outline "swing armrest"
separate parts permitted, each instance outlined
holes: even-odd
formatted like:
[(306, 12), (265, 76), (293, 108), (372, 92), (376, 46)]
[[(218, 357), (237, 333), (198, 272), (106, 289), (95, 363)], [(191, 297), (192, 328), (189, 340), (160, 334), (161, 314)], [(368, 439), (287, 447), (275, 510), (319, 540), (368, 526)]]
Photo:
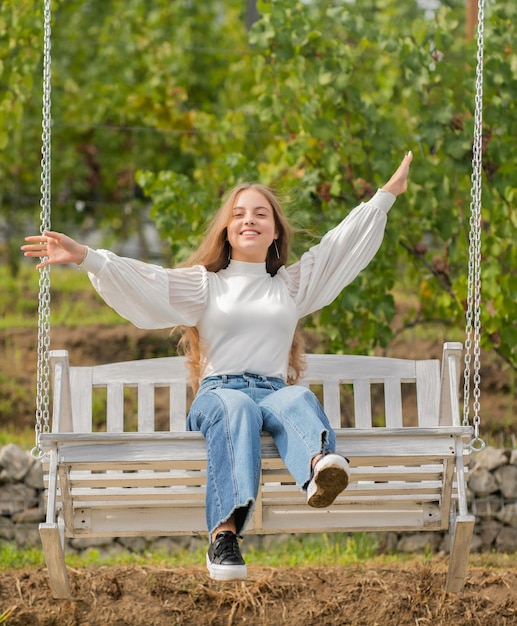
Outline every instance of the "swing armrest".
[(53, 391), (52, 432), (56, 433), (73, 432), (72, 405), (68, 351), (64, 350), (54, 350), (50, 352), (50, 362)]
[(460, 361), (463, 350), (463, 345), (459, 342), (445, 342), (443, 350), (441, 377), (441, 392), (440, 403), (439, 426), (461, 426), (459, 403)]

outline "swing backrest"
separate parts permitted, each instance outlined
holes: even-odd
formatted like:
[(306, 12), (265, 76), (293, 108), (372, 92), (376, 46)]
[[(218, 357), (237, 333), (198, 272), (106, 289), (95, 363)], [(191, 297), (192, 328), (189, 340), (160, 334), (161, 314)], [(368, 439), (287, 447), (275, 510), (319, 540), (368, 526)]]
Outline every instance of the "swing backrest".
[[(333, 427), (366, 429), (377, 428), (459, 426), (460, 422), (457, 399), (459, 362), (461, 354), (461, 343), (447, 343), (444, 347), (442, 367), (438, 359), (417, 360), (353, 355), (307, 355), (307, 370), (301, 384), (310, 388), (318, 395)], [(163, 431), (181, 432), (185, 430), (185, 419), (193, 394), (187, 380), (188, 376), (184, 357), (166, 357), (91, 366), (69, 367), (67, 351), (55, 351), (50, 354), (54, 364), (54, 397), (53, 432), (91, 433), (96, 431), (118, 433), (134, 431), (144, 433)]]

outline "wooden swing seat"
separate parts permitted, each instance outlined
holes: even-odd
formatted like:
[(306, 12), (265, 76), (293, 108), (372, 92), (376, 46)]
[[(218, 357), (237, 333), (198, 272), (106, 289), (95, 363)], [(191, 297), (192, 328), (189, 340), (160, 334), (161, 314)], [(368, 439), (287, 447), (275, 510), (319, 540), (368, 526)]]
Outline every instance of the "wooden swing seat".
[[(317, 391), (337, 436), (337, 451), (350, 459), (351, 483), (328, 510), (310, 508), (281, 461), (271, 437), (262, 436), (262, 474), (253, 520), (245, 532), (260, 534), (279, 533), (450, 530), (450, 560), (445, 590), (455, 593), (463, 588), (475, 518), (468, 513), (464, 462), (473, 433), (471, 427), (461, 426), (458, 399), (461, 343), (445, 343), (441, 368), (439, 361), (339, 355), (307, 355), (307, 371), (302, 384)], [(184, 431), (188, 399), (187, 371), (182, 357), (166, 357), (87, 367), (69, 367), (67, 351), (50, 352), (53, 403), (52, 432), (41, 434), (40, 445), (45, 452), (46, 496), (46, 522), (39, 525), (52, 592), (57, 599), (72, 597), (65, 562), (65, 538), (114, 536), (154, 536), (206, 534), (205, 509), (206, 453), (203, 435)], [(155, 431), (155, 388), (167, 387), (170, 400), (169, 432)], [(125, 387), (137, 388), (137, 432), (124, 432)], [(404, 425), (402, 386), (411, 383), (416, 389), (417, 426)], [(105, 387), (106, 418), (103, 432), (94, 432), (92, 413), (94, 390)], [(381, 426), (373, 425), (372, 385), (383, 386), (386, 422)], [(353, 390), (353, 427), (342, 427), (342, 397)]]

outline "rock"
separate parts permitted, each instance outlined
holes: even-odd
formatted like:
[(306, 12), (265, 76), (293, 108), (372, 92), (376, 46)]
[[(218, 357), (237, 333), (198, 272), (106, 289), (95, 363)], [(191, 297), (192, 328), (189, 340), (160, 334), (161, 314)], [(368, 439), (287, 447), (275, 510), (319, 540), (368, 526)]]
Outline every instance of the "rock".
[(25, 510), (12, 516), (11, 520), (17, 524), (20, 523), (26, 524), (30, 523), (37, 524), (45, 520), (45, 513), (43, 508), (38, 507)]
[[(197, 535), (183, 535), (181, 536), (172, 536), (150, 537), (146, 538), (148, 544), (152, 544), (154, 550), (163, 552), (169, 555), (182, 550), (194, 551), (207, 545), (208, 541), (208, 536), (201, 537)], [(265, 548), (272, 545), (270, 542), (281, 541), (282, 535), (247, 535), (245, 544), (247, 549), (251, 546), (262, 549), (265, 545), (257, 543), (261, 540), (266, 540)], [(118, 538), (117, 541), (122, 543), (122, 538)]]
[(483, 550), (489, 550), (492, 548), (495, 541), (498, 535), (503, 528), (503, 524), (493, 519), (485, 521), (479, 528), (479, 532), (477, 534), (481, 542)]
[(76, 538), (70, 539), (70, 544), (74, 549), (79, 550), (85, 550), (91, 548), (96, 548), (105, 547), (111, 545), (113, 541), (111, 537), (82, 537), (80, 538)]
[(140, 536), (136, 537), (121, 537), (116, 540), (120, 543), (123, 547), (131, 552), (137, 553), (141, 553), (145, 551), (145, 550), (148, 545), (148, 541), (143, 537)]
[(497, 515), (497, 519), (506, 525), (512, 527), (517, 528), (517, 503), (516, 502), (509, 504), (505, 505)]
[(37, 491), (21, 483), (14, 484), (5, 484), (0, 487), (0, 514), (5, 515), (7, 514), (12, 515), (20, 512), (26, 509), (36, 507), (38, 503)]
[(508, 527), (504, 527), (500, 532), (497, 537), (495, 547), (498, 552), (507, 553), (514, 553), (517, 542), (517, 528)]
[(421, 552), (431, 548), (432, 551), (438, 547), (440, 539), (437, 533), (421, 532), (423, 533), (413, 533), (402, 536), (397, 545), (397, 551), (408, 553)]
[(502, 501), (499, 495), (491, 495), (486, 497), (475, 499), (472, 501), (471, 508), (472, 513), (478, 518), (486, 519), (495, 517), (493, 516), (500, 511), (502, 507)]
[(499, 449), (489, 446), (488, 445), (485, 449), (475, 455), (475, 467), (479, 467), (487, 469), (488, 471), (492, 471), (503, 465), (508, 464), (510, 455), (508, 451), (503, 449)]
[[(383, 553), (391, 553), (396, 551), (397, 544), (398, 540), (398, 536), (396, 532), (388, 532), (384, 533), (377, 533), (377, 537), (379, 542), (378, 552)], [(264, 535), (260, 537), (265, 537), (268, 535)]]
[(42, 490), (44, 489), (43, 470), (41, 461), (32, 458), (32, 463), (27, 474), (24, 479), (24, 483), (28, 486), (35, 489)]
[(493, 474), (486, 468), (478, 466), (469, 473), (468, 484), (474, 493), (476, 497), (481, 497), (486, 496), (499, 490), (499, 486)]
[(496, 479), (500, 486), (500, 490), (504, 498), (512, 500), (517, 499), (517, 466), (507, 465), (497, 469), (494, 474)]
[(481, 537), (477, 535), (473, 535), (471, 545), (471, 549), (470, 551), (474, 553), (475, 552), (477, 553), (482, 552), (485, 550), (485, 546), (483, 542)]
[(14, 537), (15, 526), (13, 522), (8, 518), (0, 515), (0, 540), (12, 541)]
[(31, 459), (21, 448), (13, 444), (8, 444), (0, 449), (0, 466), (2, 469), (0, 473), (0, 482), (18, 482), (22, 480), (30, 469)]
[(27, 548), (41, 546), (41, 541), (38, 528), (37, 526), (30, 524), (23, 524), (21, 525), (16, 525), (15, 527), (14, 540), (19, 548)]

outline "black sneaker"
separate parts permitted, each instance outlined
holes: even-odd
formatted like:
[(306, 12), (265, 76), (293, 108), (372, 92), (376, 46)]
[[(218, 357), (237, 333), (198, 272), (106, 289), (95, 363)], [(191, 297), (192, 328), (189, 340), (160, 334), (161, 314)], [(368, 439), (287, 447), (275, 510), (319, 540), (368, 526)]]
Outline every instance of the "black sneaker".
[(224, 580), (245, 579), (247, 575), (247, 569), (241, 554), (236, 534), (231, 531), (222, 531), (217, 534), (214, 542), (210, 544), (206, 558), (206, 563), (211, 578), (217, 580)]

